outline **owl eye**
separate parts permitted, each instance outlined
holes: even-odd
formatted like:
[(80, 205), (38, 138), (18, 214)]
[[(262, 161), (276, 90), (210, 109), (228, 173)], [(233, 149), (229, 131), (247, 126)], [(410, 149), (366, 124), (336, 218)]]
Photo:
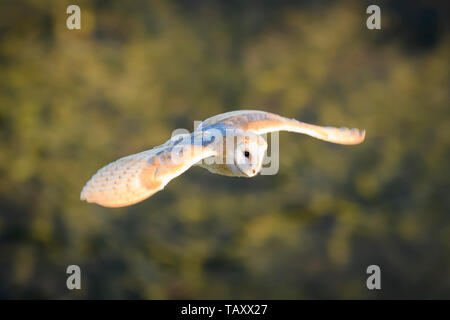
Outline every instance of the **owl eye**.
[(247, 150), (246, 152), (245, 150), (244, 155), (246, 158), (249, 158), (250, 154)]

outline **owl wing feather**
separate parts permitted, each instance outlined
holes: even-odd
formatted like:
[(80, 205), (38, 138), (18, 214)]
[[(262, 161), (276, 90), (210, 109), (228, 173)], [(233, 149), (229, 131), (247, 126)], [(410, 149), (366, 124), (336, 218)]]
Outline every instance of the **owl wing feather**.
[(320, 126), (306, 123), (293, 119), (286, 118), (272, 113), (254, 110), (241, 110), (224, 113), (207, 119), (200, 124), (199, 128), (206, 129), (210, 127), (217, 126), (232, 127), (252, 132), (256, 134), (263, 134), (278, 131), (287, 131), (305, 134), (322, 140), (338, 144), (345, 144), (347, 145), (358, 144), (364, 141), (365, 137), (365, 130), (360, 130), (355, 128), (351, 129), (344, 127), (340, 128)]
[(127, 206), (141, 201), (149, 197), (155, 193), (163, 189), (167, 183), (184, 172), (197, 162), (205, 158), (216, 155), (213, 147), (198, 138), (199, 133), (194, 133), (173, 138), (166, 143), (150, 150), (124, 157), (101, 168), (87, 183), (82, 190), (80, 198), (88, 202), (95, 203), (107, 207), (118, 207)]

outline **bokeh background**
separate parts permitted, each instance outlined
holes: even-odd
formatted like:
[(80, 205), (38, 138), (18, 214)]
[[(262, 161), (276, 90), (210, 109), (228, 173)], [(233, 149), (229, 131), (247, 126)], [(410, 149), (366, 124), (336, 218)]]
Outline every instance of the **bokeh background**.
[[(2, 1), (0, 5), (0, 298), (78, 299), (82, 298), (195, 299), (323, 299), (450, 298), (450, 220), (449, 9), (447, 1), (99, 1)], [(364, 144), (352, 147), (335, 145), (292, 133), (280, 133), (280, 167), (278, 175), (243, 179), (217, 176), (195, 167), (149, 199), (129, 208), (109, 209), (79, 201), (81, 187), (100, 167), (123, 156), (146, 150), (167, 140), (175, 128), (193, 129), (193, 121), (241, 107), (265, 110), (316, 124), (365, 128), (368, 134)], [(66, 266), (77, 263), (82, 269), (82, 291), (66, 289)], [(382, 291), (368, 291), (366, 268), (373, 263), (382, 267)], [(365, 9), (372, 3), (381, 6), (382, 30), (367, 30)], [(72, 3), (81, 6), (81, 31), (66, 29), (66, 7)]]

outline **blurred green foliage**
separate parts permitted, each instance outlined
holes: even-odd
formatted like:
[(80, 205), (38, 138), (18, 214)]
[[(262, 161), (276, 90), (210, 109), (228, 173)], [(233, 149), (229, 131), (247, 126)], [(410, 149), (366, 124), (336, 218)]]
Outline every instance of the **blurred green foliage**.
[[(66, 8), (72, 1), (3, 1), (0, 5), (0, 298), (278, 298), (448, 298), (450, 294), (450, 199), (449, 34), (441, 16), (445, 3), (382, 2), (382, 31), (370, 31), (365, 26), (365, 2), (221, 1), (78, 1), (82, 14), (82, 30), (69, 31), (65, 26)], [(365, 143), (356, 147), (337, 146), (295, 134), (280, 133), (280, 169), (278, 175), (243, 179), (214, 175), (195, 167), (149, 199), (129, 208), (109, 209), (79, 201), (82, 185), (102, 166), (122, 156), (146, 150), (167, 140), (175, 128), (193, 129), (193, 120), (202, 120), (215, 114), (241, 108), (262, 109), (316, 124), (365, 128), (368, 134)], [(366, 267), (372, 263), (382, 267), (382, 291), (374, 292), (366, 289)], [(65, 269), (70, 264), (81, 265), (83, 290), (67, 291)]]

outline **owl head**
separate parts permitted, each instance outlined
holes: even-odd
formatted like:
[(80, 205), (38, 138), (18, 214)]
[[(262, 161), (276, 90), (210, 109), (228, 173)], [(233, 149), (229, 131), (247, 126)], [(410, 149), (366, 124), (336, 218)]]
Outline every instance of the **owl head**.
[(234, 151), (234, 161), (233, 165), (235, 168), (239, 176), (248, 177), (252, 177), (256, 175), (260, 172), (262, 167), (263, 161), (267, 148), (267, 143), (264, 138), (258, 135), (248, 132), (236, 135), (236, 143)]

